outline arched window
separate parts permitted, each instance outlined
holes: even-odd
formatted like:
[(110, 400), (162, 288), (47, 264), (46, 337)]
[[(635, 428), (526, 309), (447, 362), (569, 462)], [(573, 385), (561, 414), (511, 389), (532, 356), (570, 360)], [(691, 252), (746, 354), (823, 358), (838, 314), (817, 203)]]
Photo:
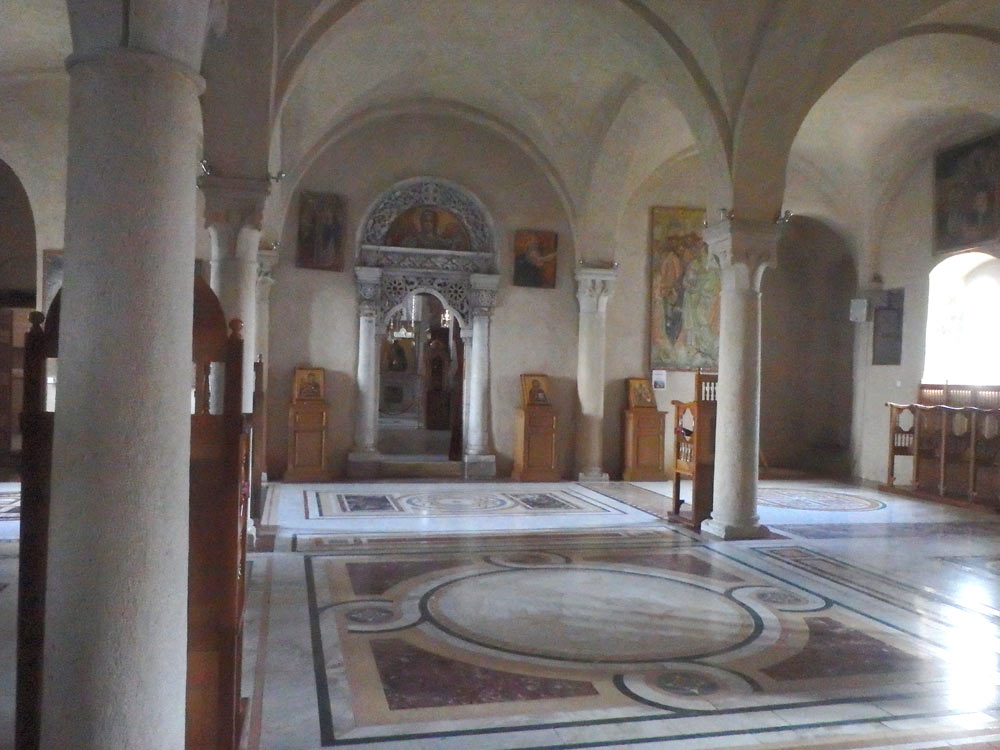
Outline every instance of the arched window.
[(930, 272), (930, 279), (925, 364), (923, 378), (924, 383), (1000, 384), (1000, 349), (997, 345), (997, 325), (1000, 320), (1000, 259), (981, 252), (968, 252), (945, 259)]

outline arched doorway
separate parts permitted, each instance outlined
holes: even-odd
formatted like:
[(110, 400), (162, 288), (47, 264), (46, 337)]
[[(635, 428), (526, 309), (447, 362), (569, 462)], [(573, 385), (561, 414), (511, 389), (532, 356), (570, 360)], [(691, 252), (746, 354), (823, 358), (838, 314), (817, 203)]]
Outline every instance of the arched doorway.
[(21, 438), (17, 415), (21, 412), (23, 388), (23, 355), (24, 337), (29, 327), (28, 313), (36, 307), (36, 233), (34, 217), (25, 188), (11, 167), (0, 159), (0, 229), (0, 482), (9, 473), (12, 477), (21, 447)]
[(402, 304), (389, 314), (380, 354), (379, 429), (379, 452), (384, 456), (412, 457), (422, 461), (461, 460), (463, 443), (463, 407), (464, 343), (458, 319), (444, 301), (432, 292), (418, 290), (409, 294)]
[[(495, 455), (490, 451), (488, 427), (489, 323), (499, 279), (496, 273), (496, 239), (491, 218), (477, 198), (455, 184), (432, 178), (417, 178), (398, 183), (383, 194), (368, 211), (358, 233), (356, 272), (359, 298), (358, 401), (354, 450), (348, 455), (348, 474), (355, 477), (446, 476), (486, 478), (495, 476)], [(396, 456), (413, 457), (420, 460), (399, 460)]]

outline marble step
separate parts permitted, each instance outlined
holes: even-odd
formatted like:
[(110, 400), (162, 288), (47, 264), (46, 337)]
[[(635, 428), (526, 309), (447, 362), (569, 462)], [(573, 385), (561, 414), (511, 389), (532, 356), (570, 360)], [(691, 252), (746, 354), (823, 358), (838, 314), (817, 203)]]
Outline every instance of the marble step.
[(450, 461), (444, 456), (429, 456), (429, 460), (407, 460), (413, 458), (408, 456), (391, 457), (382, 455), (379, 465), (379, 476), (389, 478), (462, 478), (464, 467), (462, 461)]

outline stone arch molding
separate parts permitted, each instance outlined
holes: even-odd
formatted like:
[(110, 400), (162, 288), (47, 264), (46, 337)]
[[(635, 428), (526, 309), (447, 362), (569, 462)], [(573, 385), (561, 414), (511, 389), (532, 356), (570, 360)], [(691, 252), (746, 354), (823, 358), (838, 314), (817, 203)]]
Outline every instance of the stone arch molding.
[[(409, 293), (425, 291), (435, 294), (456, 314), (460, 327), (466, 328), (477, 296), (471, 281), (474, 274), (496, 275), (496, 249), (498, 245), (494, 224), (484, 205), (470, 192), (455, 183), (437, 178), (417, 177), (396, 183), (381, 195), (370, 207), (360, 225), (357, 240), (357, 264), (359, 268), (378, 269), (378, 273), (363, 273), (371, 281), (378, 279), (376, 288), (369, 288), (362, 297), (375, 308), (379, 325), (384, 324)], [(385, 242), (388, 231), (395, 219), (405, 212), (422, 206), (432, 206), (448, 210), (461, 221), (469, 236), (470, 250), (443, 250), (387, 246)]]

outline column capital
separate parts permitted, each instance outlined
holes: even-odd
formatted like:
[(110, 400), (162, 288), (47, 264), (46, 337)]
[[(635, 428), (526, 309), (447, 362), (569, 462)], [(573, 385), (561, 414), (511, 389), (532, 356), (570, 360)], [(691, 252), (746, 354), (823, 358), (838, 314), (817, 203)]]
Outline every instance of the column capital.
[(357, 281), (359, 313), (363, 315), (373, 315), (377, 314), (381, 298), (381, 285), (382, 269), (378, 268), (362, 266), (355, 266), (355, 273)]
[(260, 231), (264, 206), (270, 191), (270, 182), (267, 178), (231, 177), (212, 175), (203, 175), (197, 182), (205, 197), (205, 226), (210, 227), (226, 226), (235, 234), (246, 225)]
[(470, 288), (469, 297), (473, 315), (489, 315), (495, 305), (499, 281), (499, 275), (493, 274), (470, 274)]
[(747, 273), (747, 281), (753, 283), (754, 288), (759, 290), (760, 280), (765, 269), (777, 265), (777, 246), (788, 217), (775, 220), (764, 220), (740, 218), (730, 215), (724, 215), (721, 220), (706, 227), (702, 235), (711, 256), (715, 257), (723, 270), (736, 266), (745, 266)]
[(602, 313), (606, 311), (607, 303), (613, 291), (613, 287), (618, 273), (617, 268), (585, 267), (577, 267), (574, 274), (577, 284), (577, 297), (581, 312), (598, 312)]

